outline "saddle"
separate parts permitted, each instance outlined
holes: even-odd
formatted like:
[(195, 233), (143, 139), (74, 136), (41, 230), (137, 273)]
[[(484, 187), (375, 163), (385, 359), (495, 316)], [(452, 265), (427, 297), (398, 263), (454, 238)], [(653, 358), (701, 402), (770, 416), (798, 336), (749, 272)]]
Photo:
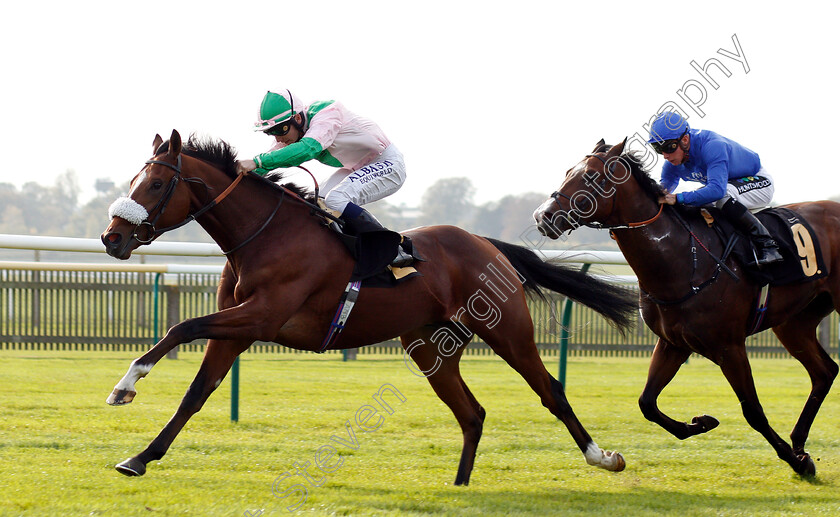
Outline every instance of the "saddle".
[(748, 236), (736, 230), (717, 208), (702, 208), (701, 212), (709, 225), (714, 228), (726, 248), (732, 248), (732, 254), (743, 267), (750, 280), (761, 285), (767, 284), (774, 286), (812, 281), (826, 276), (828, 272), (823, 260), (819, 242), (811, 226), (802, 216), (787, 208), (776, 207), (765, 209), (755, 214), (773, 237), (784, 260), (759, 269), (755, 264), (757, 252)]
[[(410, 237), (391, 231), (379, 231), (369, 232), (356, 236), (345, 233), (338, 223), (323, 213), (318, 213), (324, 225), (333, 231), (353, 257), (355, 265), (349, 282), (360, 282), (362, 287), (394, 287), (406, 280), (421, 275), (414, 267), (394, 267), (390, 265), (396, 255), (399, 245), (417, 261), (425, 261), (417, 254)], [(323, 205), (323, 201), (319, 199), (319, 204), (324, 211), (328, 213), (332, 212)]]
[(388, 230), (367, 232), (356, 236), (345, 233), (339, 224), (326, 214), (336, 215), (326, 208), (319, 199), (323, 212), (316, 212), (326, 226), (335, 233), (348, 250), (356, 262), (350, 279), (339, 301), (335, 315), (317, 353), (322, 353), (334, 347), (354, 307), (362, 287), (394, 287), (411, 278), (421, 275), (414, 267), (392, 267), (391, 263), (397, 255), (397, 247), (400, 246), (417, 261), (425, 260), (417, 254), (409, 237)]

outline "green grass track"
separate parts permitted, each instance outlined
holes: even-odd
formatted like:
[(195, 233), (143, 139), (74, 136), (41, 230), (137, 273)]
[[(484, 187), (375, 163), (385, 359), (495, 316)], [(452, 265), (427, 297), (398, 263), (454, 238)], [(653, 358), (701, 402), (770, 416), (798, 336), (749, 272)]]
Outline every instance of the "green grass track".
[[(720, 419), (720, 428), (681, 442), (642, 417), (637, 404), (647, 373), (646, 358), (572, 358), (568, 366), (567, 395), (581, 422), (602, 448), (623, 452), (627, 470), (615, 474), (588, 466), (563, 425), (545, 410), (521, 378), (498, 357), (468, 357), (461, 362), (464, 379), (488, 413), (470, 487), (453, 487), (462, 440), (454, 415), (436, 397), (425, 379), (413, 375), (398, 356), (362, 356), (355, 362), (342, 362), (338, 356), (252, 354), (242, 359), (240, 422), (230, 423), (230, 386), (227, 379), (186, 427), (163, 460), (151, 462), (143, 478), (127, 478), (114, 471), (114, 464), (141, 451), (171, 416), (199, 366), (200, 353), (181, 353), (179, 360), (163, 360), (138, 386), (137, 399), (126, 407), (110, 407), (103, 402), (135, 356), (126, 353), (2, 351), (0, 359), (0, 515), (158, 516), (181, 515), (440, 515), (481, 516), (544, 515), (641, 516), (840, 515), (840, 396), (834, 387), (812, 429), (807, 449), (817, 463), (816, 479), (799, 478), (745, 422), (737, 400), (715, 364), (693, 357), (659, 399), (662, 411), (681, 421), (706, 412)], [(803, 368), (791, 359), (753, 359), (752, 364), (759, 394), (771, 424), (783, 438), (788, 435), (808, 395), (809, 383)], [(406, 400), (386, 393), (391, 415), (372, 398), (387, 383)], [(364, 432), (355, 420), (359, 411), (371, 417), (365, 422), (378, 428)], [(308, 478), (282, 475), (307, 462)], [(556, 375), (557, 359), (546, 359), (547, 369)], [(318, 460), (329, 472), (316, 468)]]

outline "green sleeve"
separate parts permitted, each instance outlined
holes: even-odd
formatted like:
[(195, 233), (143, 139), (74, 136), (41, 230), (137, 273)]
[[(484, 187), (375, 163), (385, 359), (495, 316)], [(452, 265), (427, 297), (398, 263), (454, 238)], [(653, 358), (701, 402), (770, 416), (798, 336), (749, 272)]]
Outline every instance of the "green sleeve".
[(266, 153), (263, 153), (253, 158), (257, 165), (257, 173), (262, 175), (271, 170), (278, 168), (285, 168), (297, 166), (305, 162), (316, 158), (323, 150), (321, 144), (314, 139), (305, 137), (299, 141), (277, 150)]

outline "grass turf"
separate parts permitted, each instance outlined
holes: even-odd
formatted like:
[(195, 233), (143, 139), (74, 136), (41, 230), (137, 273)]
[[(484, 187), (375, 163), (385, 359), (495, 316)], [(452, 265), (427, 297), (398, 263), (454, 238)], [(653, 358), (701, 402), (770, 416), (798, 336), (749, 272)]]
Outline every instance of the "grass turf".
[[(794, 474), (744, 420), (737, 400), (715, 364), (693, 357), (659, 399), (662, 411), (682, 421), (706, 412), (721, 420), (720, 428), (682, 442), (643, 418), (636, 403), (646, 377), (647, 359), (575, 358), (569, 362), (567, 395), (580, 420), (601, 447), (620, 450), (628, 462), (625, 472), (612, 473), (588, 466), (563, 425), (547, 412), (521, 378), (497, 357), (469, 357), (461, 360), (464, 379), (488, 412), (470, 487), (452, 487), (460, 452), (461, 434), (455, 419), (422, 378), (412, 375), (399, 356), (365, 356), (354, 362), (314, 355), (247, 355), (242, 359), (240, 421), (231, 424), (228, 379), (191, 421), (162, 460), (151, 462), (144, 478), (125, 478), (113, 469), (114, 464), (141, 451), (169, 419), (198, 368), (201, 354), (184, 352), (177, 361), (163, 360), (138, 386), (138, 397), (127, 407), (108, 407), (103, 401), (134, 357), (121, 353), (3, 351), (0, 356), (0, 515), (287, 515), (305, 492), (306, 500), (294, 514), (327, 515), (840, 515), (840, 407), (833, 389), (813, 426), (807, 449), (817, 463), (817, 478), (808, 481)], [(753, 359), (757, 387), (769, 420), (780, 435), (787, 436), (805, 401), (809, 386), (805, 371), (793, 360)], [(393, 415), (381, 409), (373, 397), (386, 383), (396, 388), (406, 401), (386, 394)], [(354, 418), (366, 405), (380, 410), (368, 423), (379, 427), (364, 433)], [(316, 454), (330, 452), (332, 446), (331, 473), (315, 468)], [(308, 461), (309, 481), (298, 475), (282, 480), (281, 476)], [(547, 360), (547, 369), (556, 375), (556, 360)]]

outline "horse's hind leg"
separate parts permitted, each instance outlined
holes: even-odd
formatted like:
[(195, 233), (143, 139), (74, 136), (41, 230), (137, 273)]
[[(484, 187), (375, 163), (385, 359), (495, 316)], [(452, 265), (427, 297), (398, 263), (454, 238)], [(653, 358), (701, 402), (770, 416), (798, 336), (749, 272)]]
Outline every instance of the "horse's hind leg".
[(716, 419), (708, 415), (694, 417), (691, 424), (675, 420), (662, 413), (657, 404), (657, 398), (674, 377), (691, 353), (686, 349), (679, 348), (660, 338), (655, 347), (650, 363), (647, 381), (639, 400), (639, 406), (646, 419), (657, 424), (681, 440), (702, 433), (710, 431), (720, 424)]
[(720, 360), (721, 370), (735, 392), (741, 404), (742, 411), (749, 425), (764, 436), (777, 453), (780, 459), (786, 462), (800, 475), (815, 475), (815, 465), (808, 455), (797, 456), (790, 445), (773, 430), (768, 421), (758, 398), (744, 344), (741, 342), (740, 346), (734, 345), (725, 348), (730, 352)]
[(157, 436), (141, 453), (115, 466), (118, 471), (129, 476), (139, 476), (145, 474), (147, 462), (162, 458), (175, 438), (190, 418), (199, 411), (212, 392), (217, 388), (230, 369), (236, 357), (250, 346), (251, 341), (240, 342), (209, 340), (205, 350), (205, 355), (198, 373), (185, 394), (179, 407), (174, 415)]
[(782, 324), (772, 329), (789, 353), (802, 364), (808, 373), (811, 380), (811, 391), (804, 407), (790, 435), (794, 453), (801, 457), (806, 455), (804, 448), (810, 429), (822, 403), (827, 395), (838, 372), (838, 365), (831, 359), (817, 340), (816, 329), (822, 319), (832, 311), (831, 300), (827, 297), (817, 298), (798, 315), (793, 316)]
[(576, 443), (584, 455), (588, 464), (595, 465), (610, 471), (622, 471), (625, 467), (625, 461), (620, 453), (600, 449), (579, 421), (565, 395), (563, 385), (549, 374), (539, 356), (533, 337), (533, 326), (526, 306), (523, 302), (522, 307), (523, 313), (517, 313), (517, 308), (509, 305), (504, 313), (507, 323), (501, 323), (491, 329), (479, 324), (475, 332), (501, 357), (522, 376), (532, 389), (540, 398), (543, 405), (553, 414), (564, 423)]
[[(420, 369), (420, 374), (425, 376), (440, 399), (451, 409), (462, 430), (463, 438), (463, 447), (454, 485), (468, 485), (476, 454), (478, 444), (481, 437), (486, 413), (469, 390), (461, 377), (458, 363), (464, 347), (459, 345), (450, 355), (441, 354), (431, 337), (438, 329), (452, 326), (442, 323), (439, 327), (425, 327), (401, 336), (403, 346)], [(459, 335), (454, 330), (450, 335)]]

